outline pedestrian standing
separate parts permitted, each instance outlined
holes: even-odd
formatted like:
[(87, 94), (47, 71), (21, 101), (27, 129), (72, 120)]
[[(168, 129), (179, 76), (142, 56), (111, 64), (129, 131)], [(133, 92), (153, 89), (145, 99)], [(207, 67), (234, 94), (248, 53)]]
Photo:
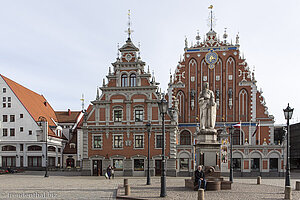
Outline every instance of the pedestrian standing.
[(110, 164), (107, 168), (108, 179), (109, 178), (110, 180), (112, 173), (112, 166)]

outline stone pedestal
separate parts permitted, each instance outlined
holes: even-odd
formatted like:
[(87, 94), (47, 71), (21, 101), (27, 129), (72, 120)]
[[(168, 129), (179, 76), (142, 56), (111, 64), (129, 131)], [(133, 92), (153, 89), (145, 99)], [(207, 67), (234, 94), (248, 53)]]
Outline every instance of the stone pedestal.
[[(205, 166), (212, 166), (216, 167), (217, 165), (217, 161), (219, 158), (220, 147), (221, 145), (217, 140), (217, 130), (213, 129), (203, 129), (205, 130), (200, 130), (197, 134), (197, 142), (195, 146), (197, 158), (196, 161), (197, 165), (202, 164)], [(200, 159), (204, 159), (202, 163), (200, 163)]]

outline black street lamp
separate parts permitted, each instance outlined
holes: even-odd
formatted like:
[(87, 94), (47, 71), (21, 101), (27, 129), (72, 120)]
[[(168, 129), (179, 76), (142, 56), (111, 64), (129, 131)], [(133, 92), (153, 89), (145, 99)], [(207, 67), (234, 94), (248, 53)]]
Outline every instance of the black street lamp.
[[(45, 173), (44, 177), (49, 177), (48, 172), (48, 141), (47, 143), (48, 137), (48, 123), (45, 117), (41, 116), (40, 116), (38, 120), (40, 123), (40, 125), (44, 128), (42, 129), (44, 136), (45, 134), (45, 141), (46, 145), (45, 143), (46, 149), (45, 149), (46, 151), (45, 153), (46, 161)], [(45, 123), (43, 127), (42, 122), (46, 122)]]
[(287, 132), (286, 136), (287, 144), (287, 151), (286, 168), (286, 173), (285, 186), (290, 186), (290, 152), (289, 154), (290, 148), (289, 140), (290, 132), (290, 128), (289, 121), (292, 117), (294, 108), (290, 108), (289, 103), (286, 109), (283, 109), (285, 118), (287, 121)]
[(151, 185), (150, 174), (150, 140), (151, 132), (150, 134), (151, 128), (151, 124), (149, 120), (147, 124), (146, 124), (148, 136), (148, 158), (147, 169), (148, 167), (147, 176), (147, 181), (146, 185)]
[(231, 182), (233, 182), (233, 132), (234, 128), (231, 126), (229, 127), (230, 139), (230, 177), (229, 177)]
[(159, 108), (161, 116), (162, 116), (162, 132), (163, 136), (162, 149), (162, 166), (161, 183), (161, 192), (160, 197), (165, 197), (167, 196), (166, 191), (166, 178), (165, 161), (166, 163), (165, 158), (165, 124), (164, 119), (165, 121), (165, 114), (167, 113), (168, 109), (168, 103), (164, 97), (164, 94), (162, 98), (158, 103)]

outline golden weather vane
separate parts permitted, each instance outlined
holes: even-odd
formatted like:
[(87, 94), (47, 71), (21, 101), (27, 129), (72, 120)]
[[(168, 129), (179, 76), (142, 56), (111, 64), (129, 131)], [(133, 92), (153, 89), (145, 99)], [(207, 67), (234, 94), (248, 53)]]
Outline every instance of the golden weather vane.
[(135, 31), (131, 30), (131, 17), (130, 8), (128, 11), (128, 27), (127, 31), (124, 31), (128, 33), (128, 38), (130, 38), (131, 33)]
[(210, 31), (214, 30), (213, 29), (213, 26), (216, 24), (214, 24), (216, 20), (213, 14), (212, 8), (213, 10), (213, 5), (211, 5), (207, 8), (210, 9), (210, 13), (209, 17), (208, 21), (209, 20)]

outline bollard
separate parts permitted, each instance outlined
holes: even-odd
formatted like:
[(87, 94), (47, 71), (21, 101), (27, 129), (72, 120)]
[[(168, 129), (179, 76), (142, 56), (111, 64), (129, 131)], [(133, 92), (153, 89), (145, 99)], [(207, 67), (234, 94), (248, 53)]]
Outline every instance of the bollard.
[(261, 176), (258, 176), (257, 179), (257, 184), (261, 184)]
[(295, 187), (298, 192), (300, 189), (300, 181), (296, 181), (296, 187)]
[(290, 186), (286, 186), (285, 189), (285, 198), (283, 199), (286, 199), (291, 200), (292, 198), (292, 187)]
[(130, 186), (129, 185), (125, 185), (125, 194), (126, 196), (130, 195)]
[(204, 200), (204, 189), (199, 189), (198, 192), (198, 200)]
[(128, 179), (124, 179), (124, 188), (127, 184), (128, 186)]

